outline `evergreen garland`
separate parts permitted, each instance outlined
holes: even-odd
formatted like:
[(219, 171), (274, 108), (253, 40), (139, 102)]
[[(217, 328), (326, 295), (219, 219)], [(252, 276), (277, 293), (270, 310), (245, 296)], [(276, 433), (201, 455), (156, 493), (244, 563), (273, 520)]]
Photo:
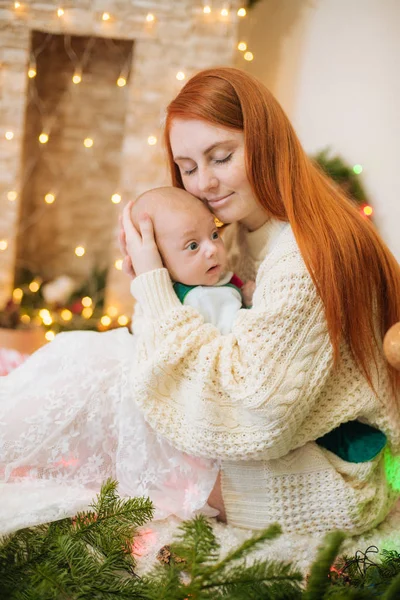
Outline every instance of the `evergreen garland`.
[(243, 600), (326, 600), (373, 599), (394, 600), (400, 597), (400, 553), (383, 551), (379, 559), (375, 560), (379, 549), (374, 547), (334, 562), (344, 538), (343, 533), (337, 532), (328, 535), (305, 581), (302, 576), (292, 565), (277, 561), (249, 561), (251, 552), (262, 544), (276, 538), (281, 530), (276, 525), (256, 534), (220, 560), (220, 548), (209, 522), (202, 515), (181, 524), (179, 538), (168, 550), (168, 564), (156, 564), (147, 575), (140, 577), (135, 573), (135, 561), (132, 551), (136, 530), (152, 518), (153, 510), (150, 500), (142, 498), (119, 499), (115, 482), (107, 481), (90, 510), (80, 513), (75, 517), (21, 530), (5, 537), (0, 542), (0, 599), (5, 600), (110, 600), (122, 599), (165, 600), (207, 600), (218, 599)]

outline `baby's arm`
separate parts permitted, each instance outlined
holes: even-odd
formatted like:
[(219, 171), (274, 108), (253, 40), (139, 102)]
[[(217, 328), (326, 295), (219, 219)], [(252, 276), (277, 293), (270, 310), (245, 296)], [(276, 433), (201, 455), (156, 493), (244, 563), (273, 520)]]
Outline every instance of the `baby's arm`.
[(256, 286), (255, 281), (249, 280), (243, 285), (241, 289), (243, 304), (246, 308), (251, 308), (252, 306), (252, 302), (253, 296), (255, 289)]

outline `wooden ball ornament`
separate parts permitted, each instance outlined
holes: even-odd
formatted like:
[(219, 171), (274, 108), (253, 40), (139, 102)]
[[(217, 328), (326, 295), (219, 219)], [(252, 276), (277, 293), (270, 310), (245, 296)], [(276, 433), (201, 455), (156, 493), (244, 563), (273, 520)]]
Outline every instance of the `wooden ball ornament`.
[(384, 338), (383, 347), (384, 353), (387, 360), (395, 369), (400, 370), (400, 322), (394, 325), (389, 329)]

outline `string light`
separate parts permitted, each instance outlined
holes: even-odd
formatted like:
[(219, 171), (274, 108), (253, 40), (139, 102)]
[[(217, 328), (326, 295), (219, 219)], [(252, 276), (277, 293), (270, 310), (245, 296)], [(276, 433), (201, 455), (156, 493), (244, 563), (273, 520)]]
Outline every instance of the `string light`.
[(55, 199), (55, 195), (51, 193), (49, 193), (45, 195), (44, 199), (47, 204), (50, 204), (54, 203)]
[(7, 195), (8, 200), (12, 202), (16, 200), (18, 195), (16, 191), (12, 190), (8, 192)]
[(357, 164), (353, 166), (353, 172), (356, 174), (361, 174), (363, 170), (363, 169), (362, 165), (358, 164)]
[(82, 298), (81, 302), (84, 307), (90, 307), (92, 304), (93, 303), (92, 298), (86, 296)]
[(227, 9), (225, 8), (224, 7), (221, 11), (221, 16), (226, 17), (227, 17), (229, 13)]
[(239, 17), (243, 17), (246, 16), (247, 12), (246, 14), (246, 9), (244, 8), (239, 8), (237, 12), (237, 14)]
[(373, 210), (372, 206), (368, 205), (364, 205), (362, 209), (362, 211), (364, 214), (364, 215), (369, 217), (370, 216), (373, 214)]
[(20, 317), (21, 322), (24, 324), (29, 324), (31, 320), (30, 316), (27, 314), (22, 314)]
[(21, 7), (21, 3), (19, 2), (14, 2), (14, 8), (17, 9)]
[(48, 142), (49, 138), (48, 134), (44, 133), (41, 133), (38, 138), (40, 143), (44, 144)]
[(85, 138), (84, 142), (82, 143), (86, 146), (85, 147), (89, 148), (93, 146), (93, 139), (89, 138)]
[(146, 21), (149, 23), (154, 22), (155, 18), (155, 17), (152, 13), (148, 13), (146, 17)]
[(108, 316), (112, 317), (116, 317), (118, 314), (118, 309), (114, 306), (109, 306), (106, 311)]
[(248, 51), (246, 53), (245, 51), (244, 58), (245, 60), (250, 62), (251, 61), (254, 59), (254, 56), (252, 52)]
[(122, 270), (123, 259), (117, 259), (114, 264), (115, 268), (118, 270)]
[(71, 311), (67, 309), (63, 309), (60, 314), (62, 319), (65, 321), (69, 321), (72, 319), (72, 315), (73, 316)]
[(30, 291), (34, 293), (35, 293), (39, 290), (40, 286), (39, 282), (37, 280), (33, 280), (28, 286)]
[(14, 301), (18, 303), (20, 303), (22, 299), (23, 295), (23, 290), (20, 288), (15, 288), (13, 291), (12, 296)]
[(103, 315), (100, 320), (100, 321), (102, 325), (107, 327), (108, 326), (111, 324), (111, 318), (107, 315)]
[(42, 320), (43, 323), (48, 326), (52, 324), (53, 322), (52, 316), (51, 315), (48, 309), (42, 309), (40, 310), (39, 311), (39, 315)]
[(147, 140), (148, 144), (151, 145), (156, 145), (157, 143), (157, 138), (154, 136), (149, 136)]
[(77, 72), (73, 75), (72, 80), (74, 84), (78, 84), (82, 81), (82, 77), (80, 73)]
[(129, 320), (127, 316), (125, 315), (120, 315), (117, 320), (119, 325), (124, 326), (128, 324)]
[(82, 246), (78, 246), (77, 248), (76, 246), (74, 253), (75, 251), (76, 256), (81, 257), (85, 254), (86, 251), (84, 247)]
[(122, 77), (119, 77), (117, 80), (117, 86), (122, 87), (124, 87), (125, 86), (127, 82), (126, 78)]
[(111, 198), (112, 203), (117, 204), (119, 204), (121, 201), (121, 195), (116, 193), (112, 195)]
[(176, 74), (176, 79), (180, 81), (184, 80), (185, 79), (185, 75), (184, 72), (180, 71)]
[(32, 79), (32, 78), (36, 77), (37, 72), (36, 71), (36, 70), (33, 66), (29, 68), (28, 73), (28, 77)]
[(104, 12), (102, 16), (102, 20), (104, 21), (108, 21), (110, 18), (110, 14), (106, 12)]
[(247, 50), (247, 46), (246, 42), (242, 42), (244, 41), (238, 43), (238, 49), (241, 51), (243, 51)]
[(8, 244), (7, 240), (0, 240), (0, 251), (5, 251), (7, 249), (8, 245)]
[(51, 330), (50, 330), (45, 333), (45, 337), (47, 341), (51, 341), (54, 340), (55, 336), (55, 332)]
[(89, 307), (85, 307), (86, 308), (83, 308), (81, 315), (86, 319), (92, 318), (91, 317), (93, 313), (93, 309)]
[(10, 141), (11, 140), (14, 138), (14, 133), (11, 131), (7, 131), (5, 134), (5, 138)]
[(57, 13), (57, 15), (59, 18), (63, 16), (64, 15), (64, 11), (63, 8), (58, 8)]
[(206, 14), (210, 14), (211, 12), (211, 7), (208, 5), (206, 5), (205, 7), (204, 5), (203, 12)]

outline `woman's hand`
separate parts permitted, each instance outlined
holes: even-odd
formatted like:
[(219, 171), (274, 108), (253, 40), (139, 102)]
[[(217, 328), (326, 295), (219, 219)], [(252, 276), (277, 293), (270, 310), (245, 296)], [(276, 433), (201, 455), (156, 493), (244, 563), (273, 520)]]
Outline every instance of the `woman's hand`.
[(124, 208), (122, 216), (122, 225), (123, 229), (119, 236), (121, 248), (124, 255), (123, 264), (123, 270), (133, 278), (144, 273), (163, 267), (162, 259), (155, 241), (154, 234), (153, 224), (149, 215), (145, 214), (139, 217), (139, 232), (132, 223), (131, 213), (132, 202), (129, 202)]

